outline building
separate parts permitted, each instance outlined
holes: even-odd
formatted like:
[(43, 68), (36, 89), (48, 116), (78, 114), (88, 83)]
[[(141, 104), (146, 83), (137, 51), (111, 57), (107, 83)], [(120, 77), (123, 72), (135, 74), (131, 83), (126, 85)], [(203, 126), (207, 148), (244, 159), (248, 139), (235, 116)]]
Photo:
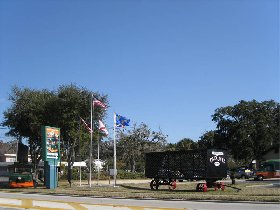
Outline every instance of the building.
[[(0, 141), (0, 155), (7, 154), (16, 154), (17, 150), (17, 145), (18, 141), (14, 140), (15, 141), (5, 142), (1, 140)], [(2, 162), (4, 162), (3, 160)]]
[(16, 162), (17, 158), (17, 155), (15, 154), (0, 154), (0, 162), (10, 162), (8, 163), (13, 162), (11, 163)]

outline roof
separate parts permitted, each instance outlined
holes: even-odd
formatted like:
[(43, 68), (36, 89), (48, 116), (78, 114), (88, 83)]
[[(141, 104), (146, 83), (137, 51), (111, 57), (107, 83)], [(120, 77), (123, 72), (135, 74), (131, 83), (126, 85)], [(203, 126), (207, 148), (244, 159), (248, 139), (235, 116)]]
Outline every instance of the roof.
[(0, 154), (9, 154), (14, 153), (15, 155), (17, 148), (17, 141), (15, 140), (16, 141), (5, 142), (1, 140), (0, 141)]

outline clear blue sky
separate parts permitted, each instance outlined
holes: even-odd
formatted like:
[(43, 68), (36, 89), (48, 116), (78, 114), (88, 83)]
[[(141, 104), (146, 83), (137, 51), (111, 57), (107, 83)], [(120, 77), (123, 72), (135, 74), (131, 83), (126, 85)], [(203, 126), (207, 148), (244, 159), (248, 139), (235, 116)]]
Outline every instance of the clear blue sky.
[[(117, 0), (84, 0), (80, 1), (74, 0), (0, 0), (0, 121), (4, 120), (2, 112), (9, 107), (8, 97), (12, 86), (54, 90), (60, 85), (73, 83), (104, 94), (108, 94), (111, 107), (108, 111), (108, 117), (103, 121), (112, 128), (114, 111), (129, 118), (138, 124), (143, 122), (156, 131), (160, 128), (168, 136), (168, 141), (174, 143), (185, 137), (197, 140), (204, 132), (216, 128), (210, 118), (216, 108), (236, 104), (241, 100), (253, 100), (261, 101), (273, 99), (279, 102), (280, 97), (279, 51), (279, 0)], [(4, 136), (4, 130), (0, 130), (0, 138)]]

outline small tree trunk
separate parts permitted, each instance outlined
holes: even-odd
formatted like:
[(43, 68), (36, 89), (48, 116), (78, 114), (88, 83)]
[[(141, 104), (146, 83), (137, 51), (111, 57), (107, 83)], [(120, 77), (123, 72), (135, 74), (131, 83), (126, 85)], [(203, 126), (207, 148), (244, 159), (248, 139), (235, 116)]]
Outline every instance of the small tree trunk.
[(68, 169), (67, 172), (68, 170), (67, 178), (70, 186), (71, 188), (72, 180), (72, 167), (70, 166), (74, 165), (72, 163), (72, 149), (70, 145), (69, 144), (68, 152), (68, 156), (67, 160), (68, 164)]
[(134, 158), (132, 158), (130, 162), (131, 162), (131, 172), (135, 172), (136, 170), (136, 162)]

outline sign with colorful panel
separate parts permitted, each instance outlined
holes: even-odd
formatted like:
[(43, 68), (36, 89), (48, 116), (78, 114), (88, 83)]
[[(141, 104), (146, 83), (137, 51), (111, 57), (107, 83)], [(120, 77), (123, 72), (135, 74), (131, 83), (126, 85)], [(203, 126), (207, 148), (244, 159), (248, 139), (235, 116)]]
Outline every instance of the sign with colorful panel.
[(47, 126), (43, 126), (42, 129), (42, 160), (46, 161), (53, 160), (60, 160), (60, 128), (51, 127)]

